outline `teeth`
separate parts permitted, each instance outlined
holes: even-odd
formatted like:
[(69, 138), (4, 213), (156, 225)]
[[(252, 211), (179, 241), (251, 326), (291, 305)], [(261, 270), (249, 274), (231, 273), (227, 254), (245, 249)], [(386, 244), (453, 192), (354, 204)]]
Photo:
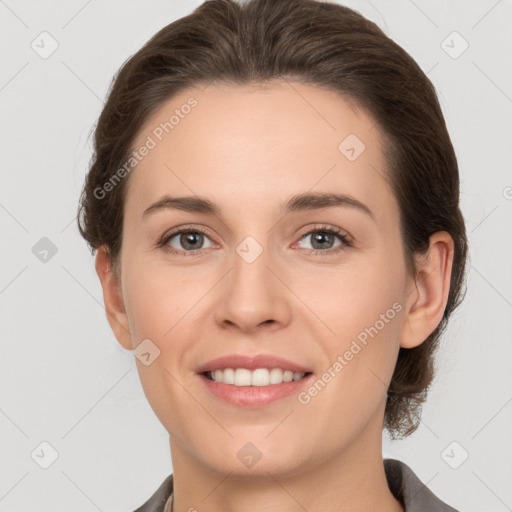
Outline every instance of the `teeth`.
[(252, 371), (244, 368), (238, 368), (236, 369), (229, 368), (222, 370), (215, 370), (209, 373), (213, 381), (239, 386), (266, 386), (276, 384), (280, 384), (284, 382), (298, 381), (304, 377), (306, 373), (298, 372), (293, 372), (289, 370), (284, 370), (277, 368), (268, 369), (266, 368), (259, 368)]
[(250, 386), (251, 384), (251, 374), (252, 372), (246, 369), (236, 369), (234, 373), (234, 379), (235, 377), (234, 384), (237, 386)]

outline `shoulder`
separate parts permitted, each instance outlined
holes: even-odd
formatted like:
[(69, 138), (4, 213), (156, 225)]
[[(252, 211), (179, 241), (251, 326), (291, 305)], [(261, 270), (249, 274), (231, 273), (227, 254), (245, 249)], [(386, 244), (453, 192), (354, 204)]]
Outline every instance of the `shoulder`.
[(458, 512), (458, 511), (437, 498), (418, 477), (409, 466), (399, 460), (391, 459), (384, 459), (384, 465), (389, 487), (394, 496), (402, 503), (406, 512), (423, 512), (427, 511), (438, 512)]
[(137, 508), (134, 512), (164, 512), (164, 508), (167, 501), (172, 492), (173, 488), (173, 475), (171, 474), (166, 478), (154, 493), (141, 507)]

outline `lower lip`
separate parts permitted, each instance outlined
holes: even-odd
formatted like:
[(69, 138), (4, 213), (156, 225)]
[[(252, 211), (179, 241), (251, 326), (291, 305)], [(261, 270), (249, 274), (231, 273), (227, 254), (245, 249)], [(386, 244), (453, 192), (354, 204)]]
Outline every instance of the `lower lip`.
[(235, 406), (247, 408), (252, 408), (263, 407), (282, 398), (298, 393), (301, 389), (309, 383), (314, 374), (310, 374), (297, 381), (285, 382), (278, 384), (271, 384), (267, 386), (239, 386), (222, 383), (210, 380), (204, 374), (198, 374), (210, 392), (215, 396)]

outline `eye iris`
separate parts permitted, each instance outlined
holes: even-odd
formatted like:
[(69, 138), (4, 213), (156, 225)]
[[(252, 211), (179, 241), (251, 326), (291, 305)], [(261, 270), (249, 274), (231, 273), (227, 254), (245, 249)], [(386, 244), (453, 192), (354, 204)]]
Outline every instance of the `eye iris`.
[[(312, 245), (315, 249), (319, 248), (321, 249), (325, 249), (326, 248), (326, 244), (322, 244), (322, 242), (328, 241), (327, 242), (332, 244), (333, 242), (333, 238), (332, 234), (324, 232), (319, 232), (313, 235), (313, 240)], [(319, 247), (315, 247), (316, 242), (320, 242), (320, 246)]]
[(180, 237), (180, 242), (182, 246), (186, 249), (196, 249), (201, 246), (203, 235), (199, 233), (183, 233)]

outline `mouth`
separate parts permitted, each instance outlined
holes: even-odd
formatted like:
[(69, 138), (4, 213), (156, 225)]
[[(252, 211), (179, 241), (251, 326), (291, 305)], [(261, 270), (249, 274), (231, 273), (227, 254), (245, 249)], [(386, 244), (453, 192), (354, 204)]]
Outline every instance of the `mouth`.
[(312, 369), (298, 363), (270, 354), (249, 355), (245, 354), (231, 354), (206, 362), (195, 370), (198, 377), (211, 396), (231, 405), (244, 408), (259, 408), (264, 407), (276, 401), (297, 394), (314, 379)]
[(226, 368), (207, 371), (201, 373), (207, 380), (232, 386), (245, 387), (262, 387), (278, 385), (285, 383), (295, 382), (299, 381), (312, 374), (312, 372), (296, 372), (279, 368), (257, 368), (252, 370), (247, 368)]

